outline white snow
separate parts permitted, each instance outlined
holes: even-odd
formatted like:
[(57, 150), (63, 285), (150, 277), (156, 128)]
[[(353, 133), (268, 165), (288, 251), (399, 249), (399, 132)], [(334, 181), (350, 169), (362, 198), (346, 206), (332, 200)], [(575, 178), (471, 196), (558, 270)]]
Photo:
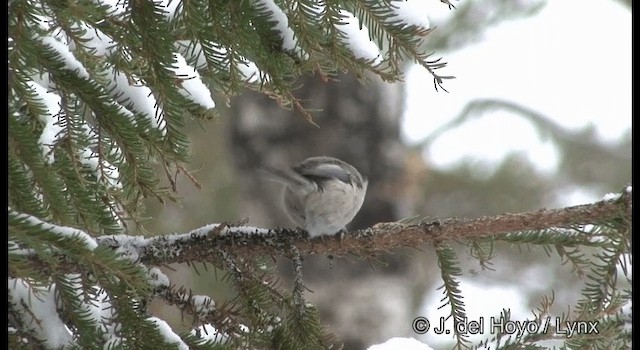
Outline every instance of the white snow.
[(621, 254), (621, 255), (617, 264), (616, 263), (616, 267), (618, 275), (618, 280), (621, 281), (625, 280), (625, 276), (627, 278), (631, 278), (632, 276), (632, 266), (631, 255), (627, 253), (628, 254)]
[(182, 88), (179, 90), (182, 95), (193, 102), (207, 109), (215, 108), (215, 104), (211, 97), (211, 93), (204, 83), (202, 81), (198, 72), (186, 62), (185, 58), (179, 53), (174, 53), (174, 63), (175, 67), (172, 69), (176, 75), (177, 78), (181, 80), (180, 84)]
[(116, 235), (107, 235), (98, 237), (97, 240), (99, 244), (103, 244), (110, 245), (113, 241), (113, 245), (121, 247), (125, 246), (129, 246), (144, 247), (147, 243), (147, 239), (143, 236), (126, 235), (122, 234)]
[(594, 188), (587, 188), (568, 184), (565, 187), (562, 192), (553, 193), (551, 197), (556, 207), (565, 207), (592, 203), (601, 199), (602, 197), (602, 193)]
[(280, 33), (281, 38), (283, 41), (282, 46), (283, 50), (294, 51), (297, 45), (297, 41), (294, 34), (293, 30), (289, 26), (287, 17), (280, 7), (277, 6), (273, 0), (258, 0), (257, 2), (262, 4), (269, 9), (272, 13), (271, 18), (276, 22), (274, 26)]
[(60, 108), (61, 98), (57, 94), (51, 93), (39, 84), (32, 81), (28, 81), (27, 84), (38, 95), (47, 108), (47, 111), (45, 115), (38, 115), (39, 119), (43, 122), (46, 123), (60, 113), (61, 107)]
[[(99, 138), (97, 133), (94, 128), (85, 122), (81, 125), (82, 130), (87, 138), (89, 142), (89, 147), (98, 147), (99, 142)], [(121, 151), (118, 147), (114, 147), (115, 151), (112, 151), (112, 153), (116, 153)]]
[[(225, 228), (218, 233), (218, 235), (223, 236), (229, 234), (237, 233), (244, 234), (267, 234), (272, 230), (251, 226), (236, 226)], [(220, 224), (214, 223), (216, 224), (209, 224), (199, 228), (197, 228), (185, 234), (181, 234), (171, 235), (173, 237), (168, 239), (180, 240), (188, 239), (192, 236), (206, 236), (210, 232), (219, 226)]]
[(194, 305), (196, 311), (200, 313), (207, 313), (211, 312), (216, 309), (215, 308), (215, 303), (209, 296), (201, 295), (194, 295), (191, 297), (191, 301)]
[(604, 201), (612, 201), (620, 198), (621, 194), (619, 193), (608, 193), (604, 195), (603, 198)]
[(267, 76), (262, 77), (259, 69), (255, 63), (249, 60), (243, 59), (241, 63), (238, 66), (239, 69), (245, 80), (251, 83), (256, 83), (262, 81), (269, 81), (269, 77)]
[(49, 73), (43, 72), (39, 72), (41, 73), (33, 73), (29, 76), (35, 83), (45, 88), (47, 91), (56, 89), (56, 84), (51, 81), (51, 77)]
[(207, 340), (211, 340), (215, 342), (219, 342), (220, 343), (225, 342), (228, 337), (227, 333), (221, 333), (213, 326), (209, 324), (206, 324), (191, 330), (191, 334), (197, 337), (199, 332), (200, 338)]
[(22, 321), (32, 330), (37, 338), (43, 341), (46, 348), (59, 348), (72, 346), (74, 344), (72, 334), (60, 318), (56, 310), (55, 284), (45, 287), (32, 288), (25, 280), (20, 279), (8, 278), (8, 293), (9, 300), (17, 310), (21, 310)]
[(108, 350), (115, 349), (122, 347), (123, 342), (122, 338), (121, 338), (114, 335), (110, 337), (109, 337), (105, 343), (103, 347), (104, 350)]
[[(202, 47), (200, 43), (195, 43), (189, 40), (179, 40), (174, 43), (174, 47), (179, 53), (183, 55), (188, 62), (192, 62), (196, 69), (204, 69), (208, 67), (206, 59)], [(226, 51), (218, 50), (218, 45), (212, 45), (217, 54), (223, 55)]]
[(140, 250), (147, 246), (148, 240), (142, 236), (137, 236), (120, 234), (116, 235), (101, 236), (97, 238), (98, 244), (106, 245), (108, 246), (117, 247), (116, 252), (118, 255), (135, 263), (139, 260)]
[(262, 228), (251, 226), (238, 226), (236, 227), (228, 228), (225, 230), (223, 230), (222, 234), (236, 233), (247, 234), (253, 234), (262, 235), (267, 234), (272, 231), (269, 229)]
[(35, 254), (35, 251), (32, 249), (21, 248), (16, 242), (12, 241), (8, 241), (8, 252), (9, 254), (26, 256)]
[(127, 259), (132, 262), (136, 264), (139, 260), (140, 258), (140, 253), (137, 246), (133, 244), (125, 244), (121, 246), (119, 246), (116, 250), (116, 254), (117, 254), (121, 257)]
[(66, 68), (77, 73), (81, 78), (89, 79), (89, 74), (84, 67), (75, 57), (71, 52), (67, 44), (61, 42), (50, 36), (45, 36), (40, 39), (47, 46), (48, 46), (57, 53), (64, 64)]
[(48, 16), (37, 14), (32, 17), (32, 18), (36, 25), (45, 32), (49, 32), (52, 28), (51, 22), (53, 22), (51, 18)]
[(182, 0), (159, 0), (156, 2), (156, 6), (159, 6), (164, 8), (164, 13), (165, 17), (167, 20), (171, 20), (177, 16), (182, 9), (182, 7), (178, 8)]
[(111, 305), (109, 296), (104, 289), (94, 286), (83, 295), (82, 279), (81, 275), (77, 273), (65, 275), (76, 295), (76, 298), (81, 301), (80, 305), (84, 313), (91, 315), (91, 319), (104, 331), (108, 334), (105, 338), (109, 339), (114, 335), (117, 325), (113, 323), (115, 309)]
[(109, 94), (113, 97), (120, 103), (126, 107), (147, 118), (153, 127), (165, 131), (166, 124), (164, 118), (163, 111), (158, 107), (158, 103), (153, 95), (151, 90), (140, 81), (137, 77), (131, 76), (128, 77), (126, 74), (116, 70), (106, 70), (110, 76), (108, 90)]
[[(178, 51), (190, 61), (194, 62), (196, 68), (203, 69), (208, 67), (202, 46), (200, 43), (192, 43), (184, 40), (176, 42), (175, 46)], [(244, 57), (240, 56), (239, 59), (239, 63), (236, 67), (240, 72), (245, 81), (252, 83), (266, 82), (270, 80), (269, 76), (261, 72), (257, 65)], [(209, 47), (213, 52), (208, 53), (213, 57), (209, 57), (209, 59), (224, 63), (225, 69), (229, 70), (228, 60), (221, 58), (227, 56), (227, 49), (221, 45), (216, 43), (208, 43), (207, 47)]]
[(166, 342), (177, 346), (181, 350), (190, 350), (186, 343), (184, 343), (180, 337), (175, 333), (173, 331), (166, 321), (163, 320), (156, 317), (150, 317), (146, 320), (153, 322), (157, 327), (160, 333), (165, 339)]
[(360, 27), (359, 20), (351, 13), (344, 10), (340, 10), (340, 14), (345, 17), (343, 19), (344, 24), (338, 25), (336, 28), (347, 36), (340, 39), (349, 49), (353, 53), (355, 57), (367, 60), (373, 60), (373, 64), (377, 65), (381, 63), (382, 59), (379, 48), (370, 39), (368, 29), (364, 26)]
[(153, 267), (149, 269), (149, 277), (150, 277), (149, 281), (151, 285), (157, 288), (158, 287), (167, 287), (170, 285), (170, 281), (168, 277), (158, 268), (157, 267)]
[(396, 337), (390, 339), (384, 343), (374, 345), (370, 346), (367, 350), (434, 350), (429, 346), (419, 341), (414, 338), (408, 338)]
[(631, 323), (632, 325), (632, 300), (628, 300), (625, 304), (623, 304), (620, 310), (620, 315), (624, 322), (624, 328), (627, 332), (631, 332), (632, 330)]
[(186, 234), (186, 236), (191, 236), (193, 235), (198, 236), (204, 236), (206, 235), (213, 230), (217, 228), (220, 224), (216, 223), (212, 223), (214, 224), (209, 224), (195, 229)]
[(106, 179), (106, 183), (112, 188), (122, 188), (122, 184), (119, 180), (119, 171), (117, 167), (111, 164), (103, 158), (100, 161), (99, 155), (88, 148), (85, 148), (79, 158), (81, 163), (89, 167), (95, 174), (98, 180)]
[(120, 17), (124, 15), (126, 12), (127, 4), (125, 1), (121, 0), (93, 0), (93, 2), (99, 5), (102, 5), (110, 7), (109, 14), (116, 17)]
[(33, 225), (38, 225), (43, 229), (56, 234), (62, 237), (67, 238), (77, 237), (81, 238), (85, 243), (85, 247), (93, 251), (98, 245), (96, 241), (90, 235), (85, 232), (75, 228), (63, 226), (54, 225), (41, 220), (33, 216), (26, 214), (21, 214), (11, 210), (9, 210), (9, 215), (15, 215), (15, 217), (19, 219), (23, 219)]
[(45, 106), (47, 110), (44, 115), (40, 115), (38, 116), (41, 121), (45, 123), (44, 128), (38, 142), (41, 148), (46, 163), (51, 164), (55, 160), (52, 150), (55, 145), (65, 134), (65, 129), (60, 125), (61, 99), (57, 94), (47, 92), (45, 88), (32, 81), (26, 82), (32, 90), (36, 93)]
[(84, 303), (86, 309), (92, 314), (92, 318), (100, 325), (101, 325), (108, 335), (108, 339), (116, 335), (116, 330), (120, 328), (120, 323), (114, 323), (113, 321), (116, 309), (112, 307), (109, 296), (105, 290), (98, 287), (93, 287), (93, 294), (90, 301), (88, 303)]
[(86, 23), (81, 21), (79, 24), (79, 28), (83, 29), (85, 32), (82, 36), (83, 39), (87, 41), (82, 44), (87, 48), (93, 51), (96, 56), (106, 56), (110, 55), (113, 51), (115, 43), (112, 38), (105, 34), (100, 30), (91, 26)]
[(430, 28), (430, 22), (427, 14), (431, 5), (427, 4), (429, 1), (417, 0), (406, 0), (404, 1), (400, 1), (392, 2), (392, 11), (396, 14), (390, 18), (396, 20), (400, 20), (408, 24), (427, 29)]
[[(125, 234), (102, 236), (97, 238), (98, 244), (115, 247), (118, 247), (116, 251), (117, 253), (133, 262), (137, 262), (140, 257), (140, 253), (146, 251), (147, 254), (154, 254), (154, 251), (148, 250), (163, 247), (171, 250), (163, 253), (171, 255), (180, 255), (180, 248), (175, 246), (175, 242), (186, 241), (199, 237), (205, 237), (209, 234), (221, 224), (214, 223), (197, 228), (187, 233), (180, 233), (151, 237), (123, 235)], [(226, 227), (216, 234), (222, 236), (235, 233), (251, 235), (265, 235), (273, 232), (272, 230), (249, 226), (241, 226), (237, 227)]]

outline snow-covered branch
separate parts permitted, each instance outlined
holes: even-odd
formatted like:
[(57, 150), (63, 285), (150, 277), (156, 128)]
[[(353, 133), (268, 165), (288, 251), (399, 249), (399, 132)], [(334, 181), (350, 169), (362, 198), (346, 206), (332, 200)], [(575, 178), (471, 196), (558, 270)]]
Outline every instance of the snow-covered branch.
[[(207, 225), (187, 233), (148, 237), (121, 235), (102, 236), (96, 239), (98, 244), (113, 248), (132, 261), (149, 265), (191, 262), (210, 262), (222, 251), (241, 257), (270, 256), (289, 256), (293, 246), (303, 255), (320, 254), (339, 256), (350, 254), (366, 256), (400, 247), (417, 247), (428, 242), (437, 243), (441, 242), (474, 239), (492, 236), (505, 240), (510, 240), (519, 233), (537, 230), (553, 230), (556, 234), (544, 238), (559, 240), (555, 243), (566, 243), (570, 241), (576, 244), (589, 245), (596, 244), (598, 240), (595, 234), (582, 233), (557, 235), (565, 228), (582, 228), (603, 222), (619, 219), (631, 223), (632, 194), (630, 185), (619, 196), (608, 196), (601, 201), (589, 204), (557, 209), (544, 209), (532, 212), (503, 214), (469, 219), (450, 218), (410, 223), (389, 222), (377, 224), (370, 228), (351, 232), (341, 236), (328, 236), (309, 239), (303, 231), (292, 229), (268, 229), (224, 223)], [(69, 266), (72, 271), (79, 267)]]
[[(339, 256), (347, 254), (355, 254), (365, 256), (403, 246), (417, 247), (427, 242), (435, 242), (474, 239), (523, 231), (557, 228), (582, 227), (617, 218), (631, 220), (630, 212), (632, 195), (629, 190), (615, 200), (606, 199), (595, 203), (564, 208), (522, 213), (506, 214), (469, 219), (446, 219), (407, 224), (397, 223), (380, 223), (368, 229), (351, 232), (342, 236), (322, 237), (309, 240), (300, 230), (282, 229), (264, 229), (223, 224), (211, 226), (180, 235), (161, 236), (148, 239), (133, 245), (138, 251), (141, 262), (155, 264), (194, 261), (206, 261), (212, 250), (223, 250), (238, 256), (269, 255), (288, 255), (290, 245), (297, 247), (301, 254), (330, 254)], [(99, 238), (99, 243), (121, 247), (122, 241), (115, 236)], [(583, 244), (589, 244), (595, 237), (583, 235), (576, 235), (569, 238)]]

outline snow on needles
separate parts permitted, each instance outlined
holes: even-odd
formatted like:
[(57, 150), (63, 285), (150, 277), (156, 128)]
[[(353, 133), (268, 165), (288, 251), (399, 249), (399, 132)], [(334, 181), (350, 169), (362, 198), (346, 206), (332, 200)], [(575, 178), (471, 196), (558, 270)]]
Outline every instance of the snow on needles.
[(74, 344), (72, 334), (58, 315), (57, 311), (55, 289), (55, 284), (45, 287), (35, 287), (31, 285), (24, 280), (20, 279), (8, 278), (8, 293), (9, 301), (16, 309), (21, 310), (22, 321), (26, 327), (32, 329), (35, 336), (42, 341), (46, 347), (51, 349), (66, 348)]
[(374, 66), (382, 63), (382, 59), (379, 48), (369, 39), (369, 32), (365, 26), (360, 27), (360, 21), (351, 13), (344, 10), (340, 10), (340, 13), (343, 17), (344, 24), (340, 25), (337, 29), (343, 32), (346, 36), (340, 39), (350, 50), (356, 58), (364, 59), (368, 61), (373, 61)]
[(172, 344), (176, 346), (180, 350), (190, 350), (187, 344), (183, 342), (181, 338), (175, 333), (173, 331), (166, 321), (163, 320), (156, 317), (150, 317), (146, 319), (155, 324), (160, 333), (168, 344)]
[(219, 332), (215, 327), (209, 324), (205, 324), (196, 328), (191, 331), (191, 335), (198, 337), (205, 340), (209, 340), (213, 341), (217, 343), (224, 343), (228, 338), (228, 334)]
[[(200, 70), (208, 67), (207, 60), (208, 59), (222, 63), (226, 70), (230, 71), (230, 62), (223, 58), (228, 55), (228, 50), (220, 44), (209, 42), (205, 45), (208, 47), (210, 57), (206, 58), (201, 43), (194, 43), (184, 40), (176, 42), (175, 46), (177, 50), (196, 66)], [(242, 76), (244, 80), (250, 83), (257, 83), (266, 82), (270, 80), (269, 76), (261, 71), (255, 63), (239, 55), (239, 64), (235, 66)]]
[(108, 93), (118, 101), (118, 102), (149, 120), (153, 128), (164, 130), (166, 124), (161, 110), (157, 108), (158, 104), (150, 88), (146, 86), (137, 78), (133, 76), (129, 77), (124, 73), (114, 70), (106, 70), (110, 76), (108, 88)]
[(170, 285), (170, 281), (168, 277), (158, 268), (157, 267), (153, 267), (148, 270), (149, 277), (149, 283), (155, 288), (169, 287)]
[(427, 13), (429, 4), (425, 1), (419, 0), (407, 0), (403, 1), (393, 2), (391, 8), (395, 15), (392, 19), (400, 20), (408, 25), (412, 25), (426, 29), (430, 28), (430, 22)]
[(278, 30), (283, 41), (282, 47), (284, 50), (293, 51), (297, 45), (297, 41), (295, 38), (293, 30), (289, 26), (287, 17), (280, 7), (277, 6), (273, 0), (258, 0), (258, 2), (268, 9), (272, 13), (271, 16), (275, 22), (274, 28)]
[[(73, 348), (77, 346), (73, 340), (73, 334), (60, 317), (58, 312), (57, 293), (58, 284), (54, 283), (47, 286), (35, 285), (27, 279), (15, 278), (9, 278), (8, 282), (9, 302), (19, 311), (26, 326), (32, 329), (37, 339), (42, 340), (47, 348)], [(84, 291), (82, 285), (82, 278), (80, 274), (65, 274), (64, 278), (75, 299), (79, 301), (78, 305), (82, 313), (104, 331), (107, 343), (120, 344), (121, 340), (118, 336), (120, 324), (113, 321), (115, 316), (115, 310), (112, 306), (110, 297), (104, 289), (94, 286), (89, 291)]]
[(55, 145), (65, 134), (65, 130), (60, 124), (61, 98), (56, 94), (47, 92), (45, 88), (32, 81), (27, 82), (27, 84), (35, 93), (43, 103), (46, 109), (45, 113), (39, 116), (40, 120), (45, 124), (38, 142), (42, 150), (46, 163), (51, 164), (54, 160), (54, 155), (52, 150)]
[[(346, 45), (356, 58), (372, 61), (374, 65), (380, 64), (382, 60), (379, 48), (369, 39), (369, 33), (366, 27), (361, 27), (358, 19), (351, 13), (344, 10), (340, 10), (340, 15), (343, 16), (343, 23), (336, 28), (346, 35), (340, 40)], [(258, 0), (259, 5), (260, 4), (271, 12), (271, 16), (275, 23), (274, 28), (280, 32), (280, 36), (283, 42), (282, 49), (290, 51), (301, 51), (297, 46), (297, 41), (293, 30), (289, 25), (287, 16), (283, 10), (272, 0)], [(324, 11), (324, 2), (319, 1), (313, 8), (320, 14)], [(398, 7), (398, 16), (403, 18), (409, 17), (404, 15), (405, 7)]]
[(174, 66), (172, 69), (176, 75), (177, 78), (181, 80), (180, 84), (182, 88), (179, 90), (182, 95), (191, 101), (207, 109), (215, 108), (215, 104), (211, 97), (210, 91), (202, 81), (198, 72), (186, 62), (185, 58), (180, 53), (174, 53)]
[(85, 314), (90, 316), (90, 319), (105, 331), (111, 337), (115, 336), (119, 323), (113, 322), (116, 310), (111, 303), (111, 298), (105, 290), (97, 286), (92, 286), (89, 290), (85, 291), (83, 287), (82, 275), (78, 273), (71, 273), (64, 276), (71, 288), (76, 299), (80, 301), (79, 305), (81, 309)]
[(414, 338), (408, 338), (396, 337), (390, 339), (384, 343), (374, 345), (370, 346), (367, 350), (394, 350), (398, 349), (409, 350), (433, 350), (430, 346), (417, 340)]
[[(105, 34), (100, 30), (80, 20), (77, 24), (73, 24), (83, 31), (82, 39), (86, 40), (82, 45), (94, 52), (95, 55), (100, 56), (105, 56), (109, 55), (114, 51), (114, 47), (115, 43), (111, 37)], [(75, 46), (72, 41), (69, 46), (73, 49)]]
[(63, 226), (54, 225), (41, 220), (33, 216), (26, 214), (20, 214), (16, 212), (9, 209), (9, 214), (14, 215), (18, 219), (23, 219), (30, 224), (36, 226), (36, 225), (43, 229), (58, 235), (65, 238), (72, 238), (76, 237), (80, 238), (84, 241), (86, 249), (93, 250), (98, 247), (98, 243), (90, 235), (83, 231), (75, 228)]
[(94, 3), (101, 6), (105, 6), (109, 8), (109, 14), (116, 17), (123, 17), (126, 13), (127, 7), (127, 3), (121, 0), (93, 0)]
[[(46, 163), (51, 164), (55, 161), (53, 149), (59, 140), (66, 135), (66, 129), (61, 123), (60, 117), (61, 109), (61, 98), (57, 94), (48, 92), (44, 87), (30, 80), (27, 84), (34, 92), (43, 103), (46, 110), (43, 114), (39, 115), (39, 119), (45, 124), (38, 142), (41, 148)], [(119, 180), (119, 173), (118, 168), (112, 165), (104, 159), (100, 160), (100, 157), (88, 147), (78, 151), (80, 161), (94, 171), (97, 179), (100, 180), (105, 177), (108, 185), (113, 188), (121, 188), (122, 186)], [(95, 140), (97, 137), (87, 124), (82, 124), (82, 128), (89, 140)]]
[(190, 301), (194, 306), (196, 312), (200, 314), (206, 314), (215, 311), (215, 301), (208, 296), (202, 295), (191, 295)]
[(164, 12), (165, 17), (167, 20), (171, 20), (175, 18), (176, 16), (180, 14), (182, 7), (179, 7), (182, 1), (178, 0), (160, 0), (156, 2), (156, 6), (158, 6), (164, 8), (163, 12)]
[[(603, 196), (602, 200), (607, 201), (611, 201), (619, 199), (622, 195), (622, 193), (608, 193)], [(627, 185), (624, 190), (624, 192), (629, 193), (633, 192), (632, 191), (632, 187), (631, 185)]]
[(46, 36), (41, 38), (42, 42), (47, 46), (57, 53), (67, 69), (74, 71), (82, 78), (89, 79), (89, 74), (84, 67), (75, 57), (70, 51), (68, 45), (61, 42), (50, 36)]
[(602, 200), (607, 201), (611, 201), (616, 200), (621, 197), (621, 194), (619, 193), (608, 193), (604, 195)]
[(100, 180), (106, 179), (106, 183), (112, 188), (121, 189), (123, 184), (119, 181), (120, 174), (119, 173), (119, 169), (104, 159), (100, 159), (99, 154), (90, 150), (89, 148), (85, 148), (81, 153), (79, 159), (82, 164), (90, 168), (95, 174), (97, 179)]

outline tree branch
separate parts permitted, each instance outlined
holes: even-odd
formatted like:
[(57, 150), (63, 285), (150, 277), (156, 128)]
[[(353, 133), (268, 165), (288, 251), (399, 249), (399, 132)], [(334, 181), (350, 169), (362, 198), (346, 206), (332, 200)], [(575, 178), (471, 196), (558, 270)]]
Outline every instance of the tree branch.
[[(293, 245), (302, 255), (315, 254), (330, 254), (339, 256), (348, 254), (367, 255), (387, 251), (399, 247), (417, 247), (427, 242), (434, 242), (483, 238), (511, 232), (548, 229), (553, 228), (571, 228), (621, 219), (626, 223), (631, 224), (631, 213), (632, 195), (630, 186), (617, 198), (610, 200), (603, 200), (595, 203), (564, 208), (513, 214), (505, 214), (468, 219), (459, 219), (455, 218), (410, 224), (392, 223), (379, 223), (368, 229), (350, 232), (342, 237), (332, 236), (308, 239), (301, 230), (279, 229), (263, 229), (225, 224), (210, 225), (182, 235), (162, 236), (126, 243), (127, 236), (111, 236), (99, 238), (99, 243), (120, 249), (122, 244), (131, 244), (138, 252), (140, 258), (139, 262), (152, 265), (196, 261), (211, 261), (217, 251), (226, 251), (239, 257), (268, 256), (289, 256)], [(587, 243), (590, 237), (575, 235), (576, 242)]]
[[(377, 224), (368, 229), (350, 232), (341, 237), (337, 235), (309, 239), (303, 231), (292, 229), (265, 229), (224, 223), (207, 225), (187, 233), (152, 237), (117, 235), (97, 237), (98, 245), (116, 249), (132, 261), (148, 265), (162, 265), (174, 263), (197, 262), (219, 263), (219, 252), (225, 252), (237, 257), (276, 256), (290, 257), (293, 246), (301, 255), (320, 254), (339, 256), (350, 254), (367, 256), (401, 247), (418, 247), (427, 242), (433, 243), (493, 237), (508, 233), (549, 229), (570, 229), (620, 220), (625, 225), (631, 225), (632, 187), (628, 185), (618, 197), (589, 204), (557, 209), (543, 209), (533, 212), (511, 213), (468, 219), (453, 218), (408, 224), (394, 222)], [(561, 236), (563, 241), (586, 245), (593, 244), (591, 235), (573, 233)], [(48, 264), (34, 256), (29, 257), (33, 262), (44, 268)], [(79, 266), (68, 264), (69, 272), (78, 270)]]

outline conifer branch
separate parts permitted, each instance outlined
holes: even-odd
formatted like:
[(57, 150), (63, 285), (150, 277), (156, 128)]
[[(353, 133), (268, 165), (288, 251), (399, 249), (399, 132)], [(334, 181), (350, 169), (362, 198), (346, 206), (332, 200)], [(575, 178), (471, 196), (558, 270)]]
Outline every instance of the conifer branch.
[[(246, 235), (247, 228), (228, 227), (223, 230), (213, 229), (208, 236), (195, 236), (178, 242), (179, 255), (166, 254), (160, 239), (154, 239), (155, 243), (150, 242), (153, 251), (141, 252), (141, 261), (154, 264), (193, 261), (206, 261), (210, 251), (216, 249), (231, 252), (237, 256), (248, 256), (263, 255), (288, 256), (287, 244), (293, 244), (303, 255), (314, 254), (330, 254), (339, 256), (349, 254), (370, 255), (400, 247), (417, 247), (427, 242), (452, 241), (502, 235), (503, 239), (509, 239), (506, 235), (513, 232), (539, 230), (553, 228), (568, 228), (600, 223), (619, 219), (630, 225), (632, 194), (626, 191), (616, 200), (605, 200), (594, 203), (564, 208), (522, 213), (506, 214), (469, 219), (459, 219), (455, 218), (423, 222), (415, 224), (380, 223), (368, 229), (352, 232), (341, 238), (336, 236), (309, 240), (305, 238), (304, 233), (297, 230), (283, 229), (268, 230), (265, 234)], [(559, 239), (585, 245), (596, 245), (591, 236), (578, 234), (560, 235)]]
[[(626, 227), (631, 225), (632, 194), (629, 187), (616, 199), (557, 209), (543, 209), (533, 212), (511, 213), (468, 219), (453, 218), (420, 222), (414, 224), (390, 223), (379, 223), (370, 228), (351, 232), (342, 237), (334, 236), (308, 239), (303, 231), (292, 229), (262, 229), (225, 223), (205, 226), (185, 234), (160, 236), (147, 238), (122, 235), (104, 236), (97, 238), (98, 245), (135, 253), (136, 261), (148, 265), (161, 265), (173, 263), (210, 262), (222, 251), (237, 257), (280, 256), (291, 257), (291, 247), (295, 247), (302, 255), (319, 254), (342, 256), (349, 254), (369, 256), (401, 247), (417, 247), (429, 242), (433, 243), (493, 237), (497, 240), (510, 241), (523, 235), (524, 242), (536, 244), (547, 244), (558, 243), (591, 246), (598, 246), (597, 236), (571, 229), (608, 222), (618, 222)], [(556, 234), (543, 237), (532, 231), (554, 229)], [(30, 256), (31, 261), (40, 265), (47, 265), (35, 256)], [(70, 272), (76, 271), (79, 266), (67, 266)]]

